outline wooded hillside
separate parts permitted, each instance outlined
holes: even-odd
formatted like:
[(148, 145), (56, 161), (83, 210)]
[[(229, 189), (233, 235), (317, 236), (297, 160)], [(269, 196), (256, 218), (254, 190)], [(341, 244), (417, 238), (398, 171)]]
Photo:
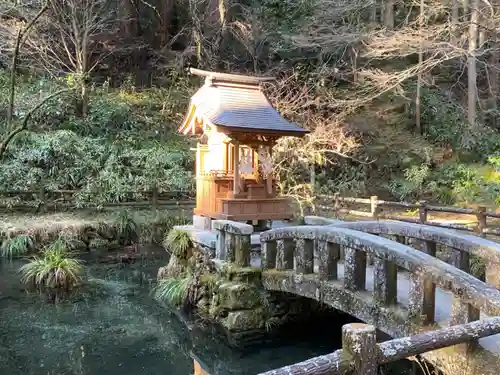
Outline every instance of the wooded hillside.
[(277, 82), (266, 86), (274, 105), (287, 118), (313, 131), (305, 140), (283, 139), (274, 154), (283, 192), (306, 201), (318, 193), (376, 194), (406, 200), (423, 198), (447, 204), (478, 203), (500, 206), (500, 114), (499, 110), (500, 44), (500, 3), (496, 0), (371, 0), (45, 0), (0, 0), (0, 109), (1, 139), (0, 190), (31, 189), (44, 185), (49, 189), (79, 189), (82, 201), (103, 202), (117, 200), (127, 191), (146, 189), (192, 189), (192, 157), (188, 142), (175, 134), (191, 94), (201, 83), (186, 74), (189, 66), (228, 72), (278, 76)]

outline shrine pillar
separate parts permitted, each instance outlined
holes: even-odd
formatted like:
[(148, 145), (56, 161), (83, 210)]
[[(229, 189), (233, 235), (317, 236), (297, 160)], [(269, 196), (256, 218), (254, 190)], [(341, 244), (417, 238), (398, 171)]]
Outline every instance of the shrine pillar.
[(235, 140), (233, 140), (234, 152), (234, 168), (233, 175), (234, 173), (233, 180), (233, 195), (236, 196), (240, 193), (240, 170), (239, 172), (240, 167), (239, 162), (240, 164), (240, 154), (239, 156), (240, 148), (239, 141)]
[(270, 198), (273, 194), (273, 190), (272, 186), (273, 182), (272, 163), (272, 146), (268, 146), (267, 149), (267, 153), (268, 161), (266, 161), (270, 164), (267, 166), (267, 193)]

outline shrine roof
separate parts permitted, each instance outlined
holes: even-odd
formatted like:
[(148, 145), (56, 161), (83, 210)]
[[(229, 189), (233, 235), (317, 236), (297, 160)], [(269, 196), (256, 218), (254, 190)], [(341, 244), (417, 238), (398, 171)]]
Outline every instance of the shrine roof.
[(230, 74), (206, 72), (192, 69), (193, 73), (206, 77), (206, 83), (191, 97), (190, 109), (184, 123), (178, 130), (187, 134), (191, 128), (194, 117), (202, 118), (220, 127), (233, 131), (272, 133), (278, 135), (285, 135), (302, 136), (309, 132), (298, 125), (285, 120), (269, 101), (260, 87), (260, 83), (273, 80), (269, 77), (255, 77)]

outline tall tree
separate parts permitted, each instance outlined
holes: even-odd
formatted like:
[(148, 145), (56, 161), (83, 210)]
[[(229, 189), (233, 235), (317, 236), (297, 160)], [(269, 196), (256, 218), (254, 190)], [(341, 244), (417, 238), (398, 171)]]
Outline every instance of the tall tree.
[(39, 57), (44, 69), (53, 76), (58, 76), (62, 73), (69, 74), (70, 84), (74, 86), (80, 94), (77, 96), (76, 111), (78, 116), (86, 116), (88, 112), (90, 75), (110, 52), (105, 45), (112, 34), (112, 29), (115, 25), (115, 13), (110, 1), (104, 0), (48, 0), (48, 9), (46, 13), (45, 24), (39, 28), (39, 33), (29, 44)]
[(394, 0), (385, 0), (384, 19), (385, 26), (390, 29), (394, 29)]
[[(70, 90), (63, 89), (50, 94), (35, 105), (25, 114), (20, 124), (15, 123), (14, 115), (16, 92), (18, 67), (20, 54), (25, 43), (37, 22), (39, 21), (43, 14), (47, 12), (49, 8), (48, 4), (44, 4), (33, 18), (28, 22), (24, 16), (19, 16), (21, 25), (19, 26), (14, 43), (10, 68), (9, 96), (5, 128), (5, 133), (1, 135), (0, 142), (0, 159), (2, 159), (11, 141), (20, 133), (28, 129), (29, 121), (34, 113), (44, 105), (48, 101)], [(20, 11), (18, 14), (22, 14)]]
[[(415, 115), (416, 117), (416, 129), (418, 133), (422, 134), (423, 132), (421, 121), (421, 96), (422, 80), (423, 82), (422, 75), (423, 73), (421, 69), (419, 69), (417, 79), (416, 99), (415, 103), (416, 111)], [(424, 5), (424, 0), (420, 0), (419, 28), (419, 34), (420, 43), (418, 55), (418, 63), (420, 66), (423, 65), (424, 46), (423, 39), (424, 13), (425, 10)]]
[(476, 126), (476, 111), (477, 89), (476, 84), (477, 78), (476, 53), (478, 36), (479, 6), (479, 0), (471, 0), (470, 9), (469, 35), (468, 38), (468, 96), (468, 121), (472, 128)]

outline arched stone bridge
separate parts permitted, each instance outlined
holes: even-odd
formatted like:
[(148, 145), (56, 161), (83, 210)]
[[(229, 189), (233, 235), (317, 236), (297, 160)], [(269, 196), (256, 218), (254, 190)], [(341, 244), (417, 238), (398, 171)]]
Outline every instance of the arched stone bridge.
[[(318, 217), (306, 217), (306, 225), (273, 229), (259, 234), (254, 233), (251, 225), (221, 220), (212, 221), (213, 232), (194, 233), (196, 242), (215, 251), (209, 254), (220, 262), (229, 262), (238, 267), (251, 266), (250, 252), (253, 245), (260, 245), (263, 287), (269, 290), (286, 292), (322, 301), (363, 321), (370, 326), (344, 326), (343, 331), (342, 349), (330, 354), (271, 371), (264, 375), (327, 375), (343, 374), (355, 369), (358, 375), (375, 375), (377, 365), (417, 355), (421, 355), (449, 375), (497, 375), (500, 370), (500, 290), (500, 244), (478, 237), (451, 230), (417, 224), (389, 221), (346, 222)], [(374, 328), (392, 336), (393, 340), (375, 343)], [(484, 264), (486, 269), (485, 275), (472, 276), (471, 265)], [(446, 262), (439, 258), (447, 254)]]
[[(492, 335), (500, 332), (500, 319), (487, 320), (488, 317), (500, 317), (500, 296), (494, 277), (500, 263), (500, 245), (485, 239), (449, 230), (416, 224), (384, 221), (346, 222), (316, 218), (315, 222), (322, 222), (328, 225), (297, 226), (269, 230), (260, 234), (263, 273), (262, 280), (265, 289), (291, 293), (319, 300), (370, 324), (394, 338), (415, 337), (435, 345), (426, 346), (421, 343), (421, 350), (406, 352), (405, 345), (410, 345), (411, 339), (378, 344), (376, 356), (382, 364), (392, 352), (419, 354), (431, 349), (467, 342), (450, 350), (437, 350), (425, 353), (424, 357), (436, 364), (447, 373), (460, 374), (496, 374), (500, 369), (500, 338)], [(345, 355), (333, 354), (315, 358), (302, 363), (271, 371), (265, 374), (331, 374), (342, 373)], [(472, 258), (482, 260), (487, 269), (486, 276), (489, 284), (469, 274)], [(436, 257), (439, 248), (452, 254), (453, 265), (444, 262)], [(429, 336), (429, 332), (444, 327), (450, 327), (438, 332), (439, 337)], [(456, 333), (464, 330), (470, 334), (460, 336)], [(469, 341), (487, 336), (475, 344)], [(481, 319), (486, 324), (470, 323)], [(405, 244), (410, 242), (415, 248)]]

